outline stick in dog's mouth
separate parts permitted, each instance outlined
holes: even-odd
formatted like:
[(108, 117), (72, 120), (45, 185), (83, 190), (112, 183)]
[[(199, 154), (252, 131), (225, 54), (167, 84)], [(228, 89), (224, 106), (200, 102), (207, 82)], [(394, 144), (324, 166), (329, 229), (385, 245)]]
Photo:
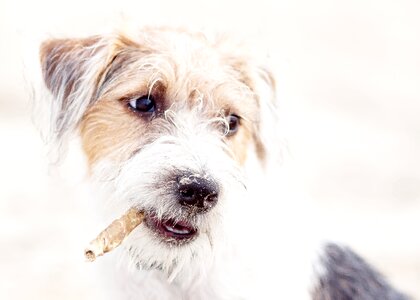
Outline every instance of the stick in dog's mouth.
[(94, 261), (97, 257), (102, 255), (114, 249), (120, 245), (123, 241), (135, 228), (141, 224), (144, 218), (144, 213), (135, 208), (130, 208), (125, 214), (118, 219), (115, 220), (93, 240), (85, 250), (85, 256), (88, 261)]

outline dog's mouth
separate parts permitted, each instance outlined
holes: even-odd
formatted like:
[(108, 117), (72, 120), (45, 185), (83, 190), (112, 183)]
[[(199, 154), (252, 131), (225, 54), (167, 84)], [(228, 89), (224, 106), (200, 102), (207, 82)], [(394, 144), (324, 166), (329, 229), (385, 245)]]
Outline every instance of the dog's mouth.
[(186, 221), (176, 221), (170, 218), (168, 219), (161, 219), (157, 218), (153, 213), (152, 215), (148, 215), (145, 219), (145, 223), (149, 229), (156, 233), (160, 236), (164, 238), (165, 241), (172, 242), (186, 242), (190, 241), (196, 237), (198, 233), (198, 231), (193, 225)]

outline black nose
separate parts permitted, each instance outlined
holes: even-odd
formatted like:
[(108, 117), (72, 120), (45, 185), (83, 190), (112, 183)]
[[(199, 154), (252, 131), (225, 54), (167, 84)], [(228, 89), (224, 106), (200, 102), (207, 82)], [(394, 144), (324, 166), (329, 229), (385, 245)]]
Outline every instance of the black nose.
[(196, 207), (202, 211), (206, 211), (211, 208), (217, 203), (219, 191), (218, 187), (215, 181), (206, 177), (201, 175), (192, 174), (189, 174), (178, 177), (178, 195), (179, 203), (184, 206)]

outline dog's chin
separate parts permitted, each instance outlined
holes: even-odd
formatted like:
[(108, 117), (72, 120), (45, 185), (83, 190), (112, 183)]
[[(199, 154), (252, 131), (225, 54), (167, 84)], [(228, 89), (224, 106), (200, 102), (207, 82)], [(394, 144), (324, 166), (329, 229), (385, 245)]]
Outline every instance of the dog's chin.
[(133, 235), (127, 244), (128, 256), (133, 266), (140, 270), (158, 270), (170, 278), (196, 262), (197, 258), (202, 262), (202, 258), (207, 258), (211, 257), (212, 245), (209, 235), (209, 231), (203, 227), (194, 217), (190, 219), (185, 217), (180, 219), (175, 217), (163, 216), (159, 216), (154, 212), (147, 212), (144, 221), (139, 231), (139, 236)]
[(155, 213), (150, 213), (145, 216), (145, 224), (147, 229), (151, 232), (153, 236), (163, 242), (168, 244), (172, 246), (188, 244), (197, 238), (199, 234), (199, 230), (193, 223), (186, 220), (177, 220), (173, 218), (159, 218)]
[(210, 212), (207, 214), (190, 214), (180, 211), (171, 211), (172, 213), (161, 214), (153, 208), (145, 209), (145, 218), (143, 222), (127, 239), (124, 245), (125, 250), (120, 257), (123, 261), (127, 259), (129, 268), (134, 267), (138, 270), (150, 271), (155, 270), (172, 280), (188, 275), (192, 269), (200, 269), (211, 265), (218, 243), (219, 238), (215, 240), (214, 236), (220, 237), (220, 225), (223, 223)]

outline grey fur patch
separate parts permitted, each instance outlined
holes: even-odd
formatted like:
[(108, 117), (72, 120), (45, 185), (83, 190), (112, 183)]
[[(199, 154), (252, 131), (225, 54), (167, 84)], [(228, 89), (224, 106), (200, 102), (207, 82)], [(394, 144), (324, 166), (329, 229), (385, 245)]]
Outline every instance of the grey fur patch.
[(312, 299), (317, 300), (406, 300), (411, 299), (397, 291), (385, 280), (383, 276), (349, 248), (343, 247), (333, 244), (328, 244), (325, 248), (325, 256), (321, 258), (321, 262), (326, 270), (326, 273), (320, 278), (312, 294)]

